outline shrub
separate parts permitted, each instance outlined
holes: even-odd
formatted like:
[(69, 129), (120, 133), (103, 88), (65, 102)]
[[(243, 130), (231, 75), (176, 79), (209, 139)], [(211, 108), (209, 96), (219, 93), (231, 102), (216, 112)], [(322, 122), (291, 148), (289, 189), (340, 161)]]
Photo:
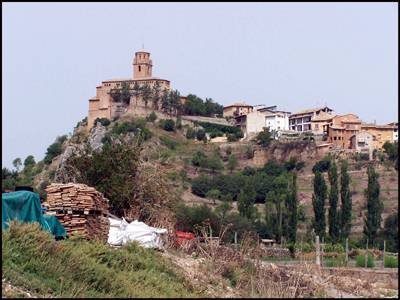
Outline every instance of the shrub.
[(147, 121), (150, 122), (154, 123), (157, 118), (157, 116), (155, 112), (153, 110), (146, 118)]
[(313, 166), (312, 170), (314, 173), (318, 171), (322, 173), (328, 171), (330, 167), (330, 158), (324, 158), (323, 160), (319, 161)]
[(246, 176), (252, 176), (256, 174), (256, 170), (254, 168), (247, 166), (242, 170), (242, 174)]
[(385, 256), (384, 261), (384, 267), (387, 268), (398, 268), (398, 258), (394, 256)]
[(131, 121), (127, 121), (122, 123), (115, 123), (114, 127), (112, 128), (111, 133), (115, 135), (124, 135), (130, 132), (137, 134), (139, 133), (141, 137), (145, 140), (147, 140), (151, 138), (152, 134), (150, 130), (146, 127), (146, 120), (142, 118), (138, 118)]
[(176, 128), (178, 129), (182, 129), (182, 119), (179, 115), (177, 118), (176, 124)]
[(325, 252), (332, 252), (343, 253), (345, 250), (342, 244), (334, 244), (328, 243), (330, 244), (325, 244), (324, 249)]
[(219, 223), (217, 215), (205, 204), (198, 206), (190, 207), (183, 204), (179, 204), (176, 208), (175, 216), (177, 221), (177, 229), (180, 230), (192, 232), (196, 232), (196, 226), (202, 226), (204, 222), (209, 221), (210, 225), (214, 232), (219, 232)]
[(67, 135), (62, 135), (64, 136), (57, 137), (56, 141), (47, 148), (46, 154), (44, 158), (44, 163), (46, 164), (50, 164), (54, 158), (62, 153), (62, 146), (63, 142), (67, 139)]
[(206, 138), (206, 133), (203, 129), (199, 129), (198, 131), (197, 129), (196, 136), (197, 140), (200, 141), (204, 140), (205, 136)]
[(95, 127), (98, 121), (102, 126), (108, 127), (107, 126), (111, 123), (109, 119), (105, 118), (96, 118), (94, 122)]
[(210, 138), (220, 137), (224, 135), (224, 133), (220, 131), (216, 131), (218, 130), (210, 132)]
[(268, 128), (264, 128), (264, 130), (258, 133), (257, 137), (256, 135), (256, 140), (258, 144), (265, 148), (266, 147), (268, 147), (271, 142), (272, 138), (271, 132), (270, 132)]
[[(356, 258), (356, 266), (359, 267), (365, 267), (365, 255), (357, 255)], [(367, 267), (370, 268), (374, 267), (375, 265), (374, 258), (372, 254), (368, 254), (367, 263)]]
[(232, 153), (232, 147), (230, 146), (228, 146), (225, 151), (227, 155), (231, 155)]
[(212, 189), (213, 189), (213, 180), (207, 176), (203, 175), (200, 175), (192, 180), (192, 185), (191, 190), (192, 188), (192, 193), (196, 195), (201, 197), (205, 197), (208, 191)]
[(236, 135), (234, 134), (228, 134), (227, 137), (227, 141), (230, 142), (234, 142), (238, 141), (238, 139)]
[(207, 156), (206, 155), (203, 151), (199, 150), (193, 155), (192, 160), (192, 164), (195, 166), (202, 166), (204, 165), (204, 161), (207, 160)]
[(294, 246), (295, 249), (299, 251), (306, 252), (304, 253), (314, 252), (315, 250), (315, 248), (313, 244), (307, 243), (295, 243)]
[(165, 136), (161, 136), (160, 139), (161, 143), (168, 147), (169, 149), (174, 150), (177, 148), (175, 147), (179, 144), (176, 141)]
[(175, 131), (175, 124), (174, 120), (170, 119), (167, 119), (160, 123), (161, 127), (166, 131)]
[(194, 139), (196, 136), (196, 132), (193, 128), (189, 127), (186, 132), (186, 138), (189, 139)]
[(304, 168), (305, 164), (305, 162), (301, 161), (297, 163), (295, 168), (296, 168), (297, 171), (299, 171)]
[(276, 177), (283, 173), (285, 170), (285, 168), (279, 164), (276, 160), (270, 160), (264, 165), (263, 170), (266, 174), (272, 176)]
[(295, 169), (297, 161), (297, 158), (295, 157), (290, 157), (290, 159), (284, 163), (284, 168), (285, 166), (286, 170), (290, 171), (294, 169)]

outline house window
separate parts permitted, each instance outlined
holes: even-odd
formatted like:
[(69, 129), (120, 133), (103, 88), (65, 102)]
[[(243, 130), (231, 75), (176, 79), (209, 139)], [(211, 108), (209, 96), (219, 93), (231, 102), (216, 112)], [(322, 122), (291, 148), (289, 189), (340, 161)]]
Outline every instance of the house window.
[(137, 67), (139, 68), (139, 72), (141, 72), (141, 66)]
[(335, 135), (334, 140), (337, 140), (337, 137)]
[(317, 129), (319, 129), (319, 125), (317, 124), (315, 124), (315, 129), (319, 130)]

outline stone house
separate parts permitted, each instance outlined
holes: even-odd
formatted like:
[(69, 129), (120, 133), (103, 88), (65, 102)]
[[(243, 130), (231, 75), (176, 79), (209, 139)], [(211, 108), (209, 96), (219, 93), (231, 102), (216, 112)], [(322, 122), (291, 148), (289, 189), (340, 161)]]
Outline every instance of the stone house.
[(245, 103), (235, 103), (230, 105), (224, 106), (223, 111), (223, 117), (235, 117), (247, 114), (253, 111), (253, 106), (249, 105), (248, 105)]
[(345, 115), (338, 115), (332, 118), (332, 125), (328, 126), (328, 142), (333, 144), (338, 148), (348, 149), (352, 149), (351, 138), (359, 132), (361, 128), (361, 121), (356, 114), (347, 114)]
[(361, 125), (361, 130), (365, 131), (371, 134), (373, 139), (373, 145), (374, 149), (381, 149), (383, 145), (386, 141), (391, 142), (395, 142), (394, 138), (396, 137), (395, 133), (397, 133), (397, 126), (393, 125), (384, 125), (368, 124), (364, 123), (362, 124)]
[[(290, 115), (289, 120), (289, 128), (290, 130), (299, 131), (312, 131), (312, 120), (320, 115), (320, 114), (325, 113), (329, 114), (333, 112), (334, 111), (330, 108), (326, 106), (320, 108), (308, 109), (304, 110)], [(320, 129), (317, 130), (320, 131)]]

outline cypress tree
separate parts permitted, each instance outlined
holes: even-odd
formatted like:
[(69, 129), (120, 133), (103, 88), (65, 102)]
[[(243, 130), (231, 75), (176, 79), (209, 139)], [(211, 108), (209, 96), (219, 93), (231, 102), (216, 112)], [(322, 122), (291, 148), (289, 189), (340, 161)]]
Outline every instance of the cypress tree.
[(332, 160), (329, 171), (328, 172), (328, 176), (330, 184), (329, 197), (329, 212), (328, 216), (329, 230), (329, 235), (333, 243), (337, 243), (339, 236), (339, 227), (337, 210), (338, 194), (338, 179), (337, 168), (336, 164), (334, 160)]
[(289, 199), (290, 199), (288, 208), (289, 214), (289, 215), (288, 238), (290, 242), (296, 243), (297, 219), (297, 206), (298, 202), (297, 195), (297, 175), (293, 172), (292, 178), (291, 189), (289, 193)]
[(343, 161), (341, 165), (341, 176), (340, 180), (341, 188), (340, 192), (341, 200), (340, 223), (340, 236), (343, 241), (349, 236), (351, 228), (352, 201), (352, 200), (349, 188), (350, 178), (348, 172), (348, 165), (347, 161)]
[(383, 210), (383, 204), (379, 197), (380, 191), (380, 186), (378, 180), (379, 175), (376, 172), (373, 166), (369, 165), (367, 170), (368, 174), (368, 186), (365, 193), (367, 200), (367, 216), (365, 220), (364, 229), (364, 234), (366, 238), (368, 238), (372, 245), (374, 245), (376, 241), (377, 234), (381, 224), (382, 219), (381, 214)]
[(327, 187), (324, 179), (320, 171), (316, 171), (314, 178), (314, 192), (312, 196), (312, 200), (315, 218), (314, 221), (314, 226), (315, 234), (321, 238), (325, 236), (325, 229), (326, 225), (325, 218), (325, 208), (324, 208), (327, 191)]
[(256, 193), (253, 186), (252, 186), (250, 182), (246, 182), (244, 186), (244, 189), (241, 190), (238, 196), (238, 208), (240, 215), (241, 215), (251, 220), (254, 215), (255, 211), (254, 203), (256, 198)]

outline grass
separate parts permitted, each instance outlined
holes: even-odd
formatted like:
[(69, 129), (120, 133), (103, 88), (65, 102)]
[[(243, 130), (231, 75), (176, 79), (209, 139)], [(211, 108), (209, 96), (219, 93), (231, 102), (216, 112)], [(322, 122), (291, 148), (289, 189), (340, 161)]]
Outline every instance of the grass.
[(88, 241), (77, 238), (56, 242), (49, 233), (41, 230), (37, 224), (17, 224), (13, 223), (8, 230), (3, 231), (2, 248), (2, 265), (3, 277), (8, 280), (14, 285), (22, 287), (36, 294), (46, 297), (64, 297), (68, 298), (81, 297), (197, 297), (196, 293), (191, 285), (174, 268), (171, 262), (162, 257), (155, 251), (142, 248), (135, 243), (116, 249), (100, 242)]
[(393, 256), (385, 256), (384, 261), (384, 267), (387, 268), (398, 268), (398, 258)]
[[(359, 267), (365, 267), (365, 255), (357, 255), (356, 258), (356, 266)], [(367, 267), (370, 268), (374, 267), (375, 265), (374, 259), (372, 254), (368, 254), (367, 263)]]
[(323, 262), (326, 267), (342, 267), (346, 266), (345, 256), (343, 255), (339, 255), (338, 257), (334, 257), (324, 258)]

